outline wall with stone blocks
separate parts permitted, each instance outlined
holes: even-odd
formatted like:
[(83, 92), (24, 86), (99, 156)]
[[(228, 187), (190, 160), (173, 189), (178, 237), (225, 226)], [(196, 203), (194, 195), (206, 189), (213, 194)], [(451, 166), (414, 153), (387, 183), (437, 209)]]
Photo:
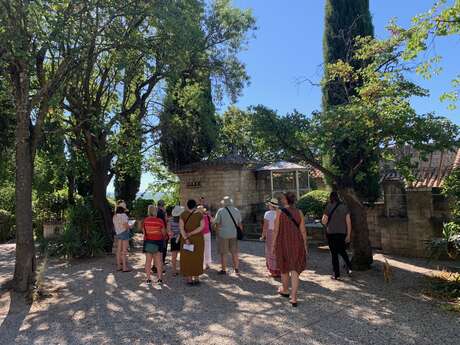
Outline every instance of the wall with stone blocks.
[(380, 248), (385, 253), (393, 254), (411, 257), (426, 257), (430, 254), (427, 245), (430, 240), (440, 235), (442, 228), (442, 221), (437, 221), (437, 216), (433, 206), (433, 197), (431, 189), (423, 190), (406, 190), (406, 210), (401, 213), (407, 213), (406, 217), (387, 217), (385, 205), (377, 204), (368, 208), (368, 220), (371, 243), (373, 247)]

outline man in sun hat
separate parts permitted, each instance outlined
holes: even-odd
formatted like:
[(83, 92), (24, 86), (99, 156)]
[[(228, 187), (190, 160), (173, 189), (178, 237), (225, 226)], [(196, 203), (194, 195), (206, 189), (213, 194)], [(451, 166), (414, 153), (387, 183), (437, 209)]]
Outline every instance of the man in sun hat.
[(221, 207), (217, 212), (213, 222), (217, 227), (217, 243), (221, 261), (221, 269), (219, 274), (226, 274), (226, 258), (229, 253), (232, 255), (233, 266), (235, 273), (239, 274), (239, 249), (237, 237), (237, 229), (235, 224), (242, 229), (242, 217), (240, 211), (233, 205), (233, 201), (230, 196), (225, 196), (221, 202)]

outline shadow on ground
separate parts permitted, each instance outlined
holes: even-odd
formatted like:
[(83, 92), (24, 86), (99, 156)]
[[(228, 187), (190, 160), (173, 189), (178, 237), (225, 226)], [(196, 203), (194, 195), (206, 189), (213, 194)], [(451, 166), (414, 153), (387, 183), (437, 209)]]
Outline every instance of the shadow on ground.
[[(136, 270), (130, 273), (114, 272), (114, 258), (110, 256), (92, 260), (78, 261), (70, 264), (60, 261), (50, 261), (46, 276), (48, 285), (53, 292), (52, 297), (28, 307), (17, 296), (4, 292), (0, 298), (0, 344), (226, 344), (445, 344), (458, 344), (458, 331), (460, 324), (458, 316), (441, 310), (438, 304), (421, 295), (425, 276), (430, 270), (411, 261), (400, 261), (396, 258), (390, 258), (394, 272), (394, 281), (390, 284), (384, 284), (378, 255), (373, 269), (366, 272), (356, 272), (353, 277), (336, 282), (329, 279), (330, 261), (328, 252), (312, 248), (307, 272), (303, 274), (298, 308), (292, 308), (286, 300), (275, 295), (279, 282), (266, 277), (262, 242), (241, 242), (242, 275), (219, 276), (217, 264), (203, 276), (201, 286), (189, 287), (180, 279), (167, 274), (166, 283), (161, 289), (147, 286), (142, 272), (143, 258), (142, 253), (132, 253), (130, 258)], [(10, 252), (0, 256), (0, 279), (11, 273), (13, 268), (3, 269), (3, 262), (13, 260)]]

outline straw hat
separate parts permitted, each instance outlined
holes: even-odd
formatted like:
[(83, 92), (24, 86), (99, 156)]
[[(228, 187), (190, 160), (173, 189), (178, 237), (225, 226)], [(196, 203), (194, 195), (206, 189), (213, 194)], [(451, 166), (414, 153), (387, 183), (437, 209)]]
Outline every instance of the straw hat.
[(266, 203), (274, 207), (279, 207), (279, 204), (278, 199), (274, 198), (272, 198)]
[(233, 205), (233, 201), (230, 196), (225, 196), (221, 202), (222, 205), (226, 207), (227, 206), (231, 206)]
[(171, 213), (173, 217), (179, 217), (184, 211), (184, 207), (177, 205), (173, 208), (173, 209)]

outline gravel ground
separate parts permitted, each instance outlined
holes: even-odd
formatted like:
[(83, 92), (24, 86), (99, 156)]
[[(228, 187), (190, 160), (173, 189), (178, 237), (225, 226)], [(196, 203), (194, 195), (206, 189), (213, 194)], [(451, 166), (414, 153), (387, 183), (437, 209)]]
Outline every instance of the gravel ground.
[[(4, 291), (0, 292), (0, 344), (99, 344), (265, 344), (415, 344), (419, 345), (438, 344), (460, 344), (460, 316), (441, 310), (439, 303), (422, 295), (426, 275), (432, 272), (424, 260), (388, 258), (393, 268), (394, 278), (391, 284), (385, 284), (381, 267), (382, 255), (375, 255), (376, 263), (371, 271), (355, 272), (353, 276), (337, 282), (329, 279), (330, 261), (328, 252), (323, 249), (312, 249), (307, 271), (303, 273), (298, 308), (292, 308), (287, 300), (275, 295), (279, 282), (266, 276), (263, 243), (253, 242), (241, 242), (242, 275), (218, 276), (216, 264), (203, 276), (201, 286), (188, 287), (180, 277), (175, 278), (167, 273), (164, 287), (146, 286), (142, 272), (143, 256), (139, 251), (130, 255), (135, 271), (128, 273), (114, 272), (114, 256), (70, 262), (52, 260), (47, 263), (45, 285), (52, 296), (30, 306), (26, 305), (23, 297)], [(12, 277), (14, 259), (14, 245), (0, 245), (0, 286)]]

